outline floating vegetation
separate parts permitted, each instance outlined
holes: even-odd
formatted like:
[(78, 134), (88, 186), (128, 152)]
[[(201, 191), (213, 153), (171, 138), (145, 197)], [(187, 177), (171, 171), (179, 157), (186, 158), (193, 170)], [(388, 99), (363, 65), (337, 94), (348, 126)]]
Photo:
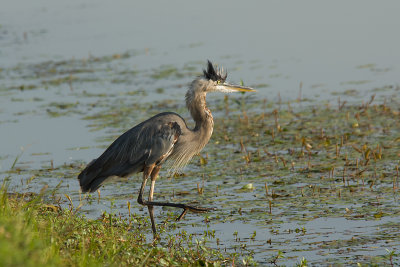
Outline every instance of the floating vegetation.
[(197, 73), (198, 72), (194, 72), (194, 68), (190, 66), (187, 66), (180, 70), (176, 67), (172, 65), (162, 65), (159, 69), (153, 70), (153, 72), (150, 77), (157, 80), (161, 79), (165, 79), (172, 78), (178, 79), (186, 77), (190, 77)]

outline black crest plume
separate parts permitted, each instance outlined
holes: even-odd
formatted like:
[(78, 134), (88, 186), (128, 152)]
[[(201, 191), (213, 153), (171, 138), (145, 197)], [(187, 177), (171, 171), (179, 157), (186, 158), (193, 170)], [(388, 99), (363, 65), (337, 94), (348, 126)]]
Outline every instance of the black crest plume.
[(212, 63), (208, 60), (208, 65), (207, 70), (203, 70), (204, 76), (207, 79), (214, 80), (212, 81), (217, 81), (219, 80), (223, 82), (225, 81), (227, 77), (227, 73), (226, 72), (224, 73), (223, 69), (215, 69)]

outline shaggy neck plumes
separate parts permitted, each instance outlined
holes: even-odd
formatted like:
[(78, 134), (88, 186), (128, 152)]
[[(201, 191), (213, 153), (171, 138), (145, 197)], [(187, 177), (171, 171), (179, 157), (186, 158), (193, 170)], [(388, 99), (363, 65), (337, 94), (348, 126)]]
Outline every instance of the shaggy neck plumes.
[[(190, 131), (193, 133), (182, 137), (176, 144), (172, 156), (174, 159), (171, 169), (172, 173), (177, 172), (185, 166), (193, 156), (201, 151), (208, 142), (211, 137), (213, 130), (213, 118), (210, 111), (206, 106), (206, 92), (200, 84), (195, 85), (194, 83), (203, 81), (195, 80), (186, 94), (186, 105), (195, 123), (194, 129)], [(192, 89), (197, 87), (197, 90)], [(205, 86), (207, 84), (201, 84)], [(185, 144), (189, 144), (186, 147)]]
[(194, 81), (191, 87), (186, 94), (186, 105), (190, 113), (196, 124), (194, 131), (198, 131), (198, 130), (206, 128), (212, 133), (213, 122), (213, 118), (211, 113), (209, 109), (207, 108), (206, 103), (206, 92), (202, 90), (196, 90), (192, 89), (195, 88), (194, 83), (197, 81)]

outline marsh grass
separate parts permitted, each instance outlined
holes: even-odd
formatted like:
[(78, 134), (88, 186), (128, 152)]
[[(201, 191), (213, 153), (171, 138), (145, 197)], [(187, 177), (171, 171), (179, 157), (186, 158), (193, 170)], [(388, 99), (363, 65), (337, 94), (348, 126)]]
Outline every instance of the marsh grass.
[(4, 185), (0, 192), (0, 252), (1, 266), (157, 266), (193, 265), (198, 266), (218, 266), (225, 261), (232, 263), (233, 259), (224, 259), (220, 254), (205, 247), (199, 242), (187, 237), (184, 243), (192, 245), (183, 247), (180, 243), (183, 239), (176, 238), (166, 246), (159, 246), (146, 238), (141, 232), (140, 228), (133, 229), (127, 221), (109, 213), (96, 220), (90, 220), (76, 213), (73, 209), (64, 209), (58, 206), (47, 204), (43, 201), (43, 195), (8, 193)]

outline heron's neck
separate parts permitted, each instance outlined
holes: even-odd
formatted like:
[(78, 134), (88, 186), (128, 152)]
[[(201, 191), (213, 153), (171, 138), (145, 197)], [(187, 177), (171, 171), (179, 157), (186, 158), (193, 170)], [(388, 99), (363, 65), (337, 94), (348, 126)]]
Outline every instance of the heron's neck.
[(208, 137), (207, 141), (211, 136), (213, 129), (213, 118), (211, 112), (206, 105), (206, 92), (198, 92), (190, 89), (186, 95), (186, 104), (189, 111), (196, 124), (194, 130), (192, 131), (199, 132), (202, 136), (204, 133), (204, 137)]

